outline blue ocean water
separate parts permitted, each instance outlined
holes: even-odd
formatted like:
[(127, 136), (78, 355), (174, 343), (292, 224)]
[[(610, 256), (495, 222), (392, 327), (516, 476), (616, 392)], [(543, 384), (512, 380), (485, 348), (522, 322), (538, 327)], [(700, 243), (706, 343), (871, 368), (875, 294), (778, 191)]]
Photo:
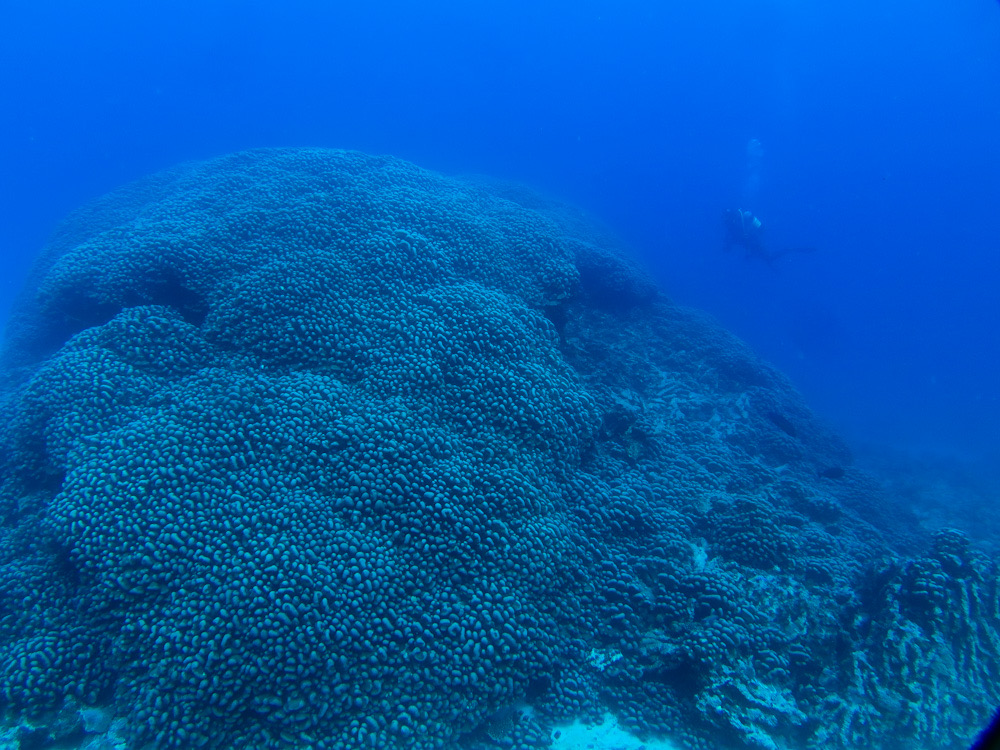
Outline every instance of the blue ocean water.
[[(59, 220), (74, 208), (121, 185), (173, 165), (263, 146), (323, 146), (396, 156), (442, 173), (510, 179), (580, 206), (618, 235), (672, 300), (708, 312), (789, 377), (810, 407), (876, 467), (895, 500), (912, 498), (920, 517), (895, 524), (885, 508), (872, 509), (872, 523), (910, 556), (870, 577), (898, 581), (904, 604), (922, 616), (956, 593), (933, 588), (944, 570), (960, 590), (972, 577), (968, 541), (955, 531), (934, 538), (933, 555), (907, 536), (911, 527), (957, 526), (975, 538), (998, 481), (1000, 405), (995, 383), (1000, 357), (1000, 233), (996, 222), (1000, 185), (1000, 6), (987, 1), (842, 3), (828, 7), (783, 0), (774, 2), (640, 3), (373, 3), (345, 6), (308, 2), (180, 2), (156, 8), (133, 3), (11, 2), (0, 30), (0, 88), (8, 105), (0, 124), (0, 168), (2, 175), (0, 316), (10, 308), (33, 259)], [(775, 434), (752, 448), (776, 457), (767, 475), (809, 523), (833, 525), (865, 495), (837, 483), (851, 467), (824, 432), (795, 426), (781, 411), (751, 415)], [(715, 545), (728, 557), (757, 571), (754, 594), (781, 587), (768, 576), (784, 559), (754, 555), (758, 538), (744, 528), (772, 532), (765, 505), (743, 504), (740, 487), (719, 492)], [(768, 249), (809, 248), (768, 262), (724, 249), (723, 210), (750, 209), (762, 220)], [(820, 587), (859, 573), (829, 568), (831, 538), (817, 533), (805, 547), (802, 578)], [(785, 478), (784, 441), (810, 442), (809, 460), (835, 458), (797, 472), (838, 497), (813, 496)], [(685, 590), (709, 602), (724, 601), (739, 585), (696, 575)], [(140, 310), (125, 314), (115, 325), (171, 331), (182, 323)], [(640, 513), (623, 498), (606, 522), (627, 540)], [(895, 611), (895, 600), (875, 585), (856, 593), (873, 612)], [(859, 616), (851, 625), (876, 643), (899, 632)], [(93, 503), (92, 528), (113, 529), (118, 506)], [(80, 514), (66, 495), (52, 514), (72, 532)], [(78, 554), (100, 561), (119, 541), (109, 533)], [(641, 455), (643, 435), (627, 426), (619, 436), (629, 459)], [(624, 574), (613, 584), (635, 598), (636, 582)], [(684, 534), (649, 547), (662, 551), (689, 542)], [(277, 708), (293, 716), (299, 708), (297, 696)], [(900, 455), (923, 455), (919, 474)], [(593, 658), (603, 668), (616, 658), (612, 649)], [(49, 477), (26, 494), (52, 490)], [(81, 498), (93, 487), (80, 471)], [(953, 458), (979, 467), (967, 474)], [(376, 558), (379, 577), (392, 566)]]
[[(168, 6), (63, 1), (7, 3), (0, 47), (0, 79), (7, 112), (1, 123), (3, 303), (8, 305), (32, 257), (65, 212), (115, 186), (178, 162), (264, 145), (323, 145), (392, 154), (445, 172), (480, 173), (520, 180), (582, 205), (623, 235), (675, 300), (710, 312), (790, 376), (818, 412), (854, 440), (995, 457), (1000, 441), (996, 377), (1000, 347), (1000, 309), (994, 297), (1000, 273), (996, 208), (1000, 193), (1000, 43), (1000, 7), (984, 0), (816, 4), (783, 0), (671, 4), (644, 2), (459, 3), (177, 2)], [(774, 269), (721, 253), (720, 212), (740, 205), (763, 218), (771, 243), (815, 245), (816, 253), (785, 258)], [(751, 138), (760, 143), (760, 157), (747, 159)]]

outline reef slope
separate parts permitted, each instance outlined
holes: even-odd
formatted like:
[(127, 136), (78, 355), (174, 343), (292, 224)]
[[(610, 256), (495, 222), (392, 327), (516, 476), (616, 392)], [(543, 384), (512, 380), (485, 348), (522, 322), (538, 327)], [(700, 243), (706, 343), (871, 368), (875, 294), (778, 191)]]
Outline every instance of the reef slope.
[(553, 724), (611, 713), (638, 735), (666, 734), (687, 748), (952, 747), (1000, 703), (997, 567), (954, 530), (928, 538), (852, 464), (845, 444), (819, 424), (784, 378), (710, 321), (671, 303), (579, 214), (515, 187), (442, 177), (396, 159), (319, 149), (256, 150), (174, 169), (113, 193), (72, 215), (42, 255), (7, 332), (0, 427), (0, 702), (26, 743), (86, 740), (112, 727), (132, 747), (358, 748), (547, 747)]

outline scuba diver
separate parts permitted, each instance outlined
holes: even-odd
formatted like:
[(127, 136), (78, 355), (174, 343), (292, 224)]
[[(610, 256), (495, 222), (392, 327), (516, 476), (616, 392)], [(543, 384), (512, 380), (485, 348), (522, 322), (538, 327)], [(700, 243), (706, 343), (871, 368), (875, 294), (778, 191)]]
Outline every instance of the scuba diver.
[(725, 230), (724, 250), (730, 251), (737, 247), (743, 248), (745, 259), (760, 259), (770, 266), (779, 258), (788, 254), (812, 252), (815, 248), (809, 247), (794, 247), (775, 249), (768, 248), (764, 241), (764, 226), (760, 219), (754, 215), (751, 211), (743, 209), (727, 209), (723, 215), (723, 222)]

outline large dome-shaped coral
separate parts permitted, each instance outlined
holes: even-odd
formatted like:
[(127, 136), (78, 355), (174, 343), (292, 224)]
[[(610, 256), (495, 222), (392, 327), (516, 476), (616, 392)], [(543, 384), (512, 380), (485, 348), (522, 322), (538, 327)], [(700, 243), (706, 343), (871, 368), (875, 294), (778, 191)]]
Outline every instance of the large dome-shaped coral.
[[(9, 714), (28, 718), (43, 739), (55, 732), (52, 712), (67, 704), (105, 707), (134, 747), (430, 748), (456, 745), (545, 747), (552, 723), (611, 710), (634, 731), (669, 733), (685, 742), (778, 746), (812, 741), (847, 746), (938, 699), (912, 697), (893, 681), (890, 657), (874, 658), (879, 632), (909, 639), (912, 659), (939, 659), (940, 644), (920, 627), (965, 631), (969, 618), (935, 616), (952, 595), (990, 607), (989, 565), (958, 537), (948, 537), (947, 570), (930, 557), (909, 565), (896, 555), (893, 531), (861, 517), (876, 491), (858, 471), (828, 472), (850, 464), (846, 448), (816, 422), (784, 379), (711, 323), (672, 305), (579, 215), (512, 187), (445, 178), (397, 160), (340, 150), (257, 150), (179, 168), (114, 193), (73, 215), (47, 248), (9, 328), (5, 361), (0, 608), (0, 694)], [(973, 697), (937, 722), (911, 722), (908, 736), (933, 744), (998, 696), (984, 676), (999, 663), (994, 637), (979, 627), (974, 671), (950, 677)], [(876, 685), (890, 706), (857, 706), (858, 689)]]

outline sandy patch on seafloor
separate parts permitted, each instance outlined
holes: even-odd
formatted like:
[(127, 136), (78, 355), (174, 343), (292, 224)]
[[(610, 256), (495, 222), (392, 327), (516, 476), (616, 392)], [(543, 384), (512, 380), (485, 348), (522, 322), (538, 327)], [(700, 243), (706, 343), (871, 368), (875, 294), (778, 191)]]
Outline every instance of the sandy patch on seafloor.
[(665, 740), (642, 741), (620, 727), (617, 720), (612, 714), (607, 713), (602, 724), (587, 724), (577, 721), (570, 725), (559, 727), (553, 733), (554, 739), (551, 750), (678, 750), (677, 746)]

